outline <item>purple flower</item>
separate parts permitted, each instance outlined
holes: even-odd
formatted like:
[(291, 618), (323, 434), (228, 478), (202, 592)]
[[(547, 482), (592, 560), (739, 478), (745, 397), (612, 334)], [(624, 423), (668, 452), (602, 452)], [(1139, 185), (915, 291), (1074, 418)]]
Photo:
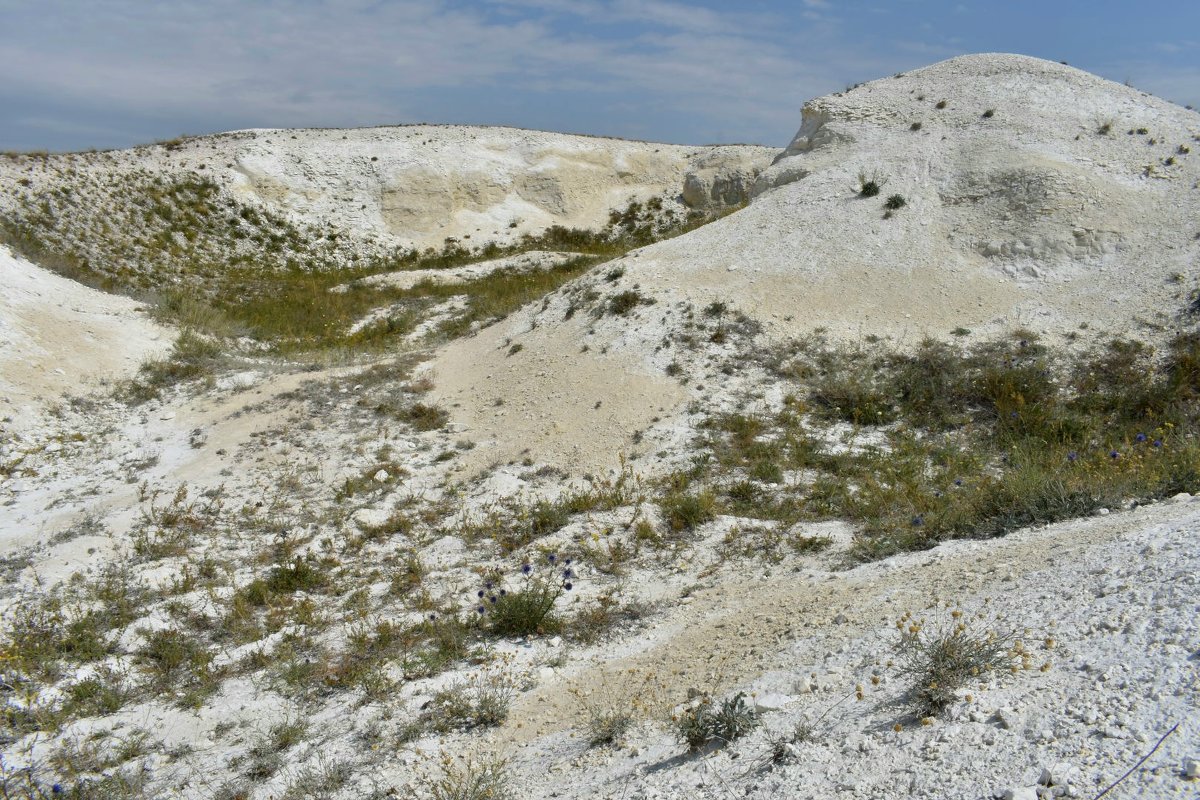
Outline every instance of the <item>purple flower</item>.
[(486, 612), (486, 608), (484, 605), (480, 605), (476, 607), (476, 611), (480, 614), (484, 614)]
[(489, 591), (493, 588), (494, 584), (495, 583), (491, 581), (487, 581), (485, 584), (485, 589)]
[(554, 564), (557, 559), (557, 555), (554, 553), (550, 553), (547, 557), (548, 563)]
[(1076, 451), (1070, 451), (1067, 455), (1067, 461), (1072, 462), (1077, 461), (1078, 455)]
[(564, 560), (564, 565), (569, 566), (572, 562), (572, 558), (568, 558)]
[(565, 590), (570, 591), (571, 591), (573, 587), (572, 583), (568, 581), (568, 582), (564, 583), (563, 585)]
[(507, 595), (507, 590), (505, 589), (501, 589), (499, 593), (502, 597)]
[(477, 593), (477, 597), (479, 598), (483, 598), (485, 594), (485, 591), (481, 589)]
[(1135, 441), (1139, 443), (1144, 443), (1148, 438), (1145, 433), (1140, 432), (1135, 436)]
[(919, 514), (912, 518), (911, 524), (915, 527), (919, 527), (924, 525), (924, 520), (923, 515)]
[(964, 483), (962, 479), (955, 479), (954, 484), (957, 487), (961, 487), (965, 484)]
[(64, 791), (61, 784), (55, 783), (52, 787), (52, 794), (60, 794)]
[(1120, 458), (1120, 453), (1115, 450), (1111, 450), (1109, 454), (1109, 458), (1115, 460)]
[(524, 563), (521, 568), (521, 572), (526, 575), (529, 575), (532, 571), (532, 566), (528, 563)]
[(1152, 442), (1152, 446), (1156, 448), (1161, 448), (1163, 445), (1163, 441), (1160, 439), (1156, 439)]
[(573, 577), (573, 571), (569, 568), (564, 570), (562, 574), (564, 578), (569, 579)]

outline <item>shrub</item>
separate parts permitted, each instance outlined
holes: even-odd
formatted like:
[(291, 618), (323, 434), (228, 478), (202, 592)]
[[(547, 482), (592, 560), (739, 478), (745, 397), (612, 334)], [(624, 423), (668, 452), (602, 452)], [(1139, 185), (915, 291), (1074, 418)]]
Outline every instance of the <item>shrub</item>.
[(988, 109), (983, 112), (982, 117), (986, 119), (989, 119), (993, 117), (995, 113), (994, 109)]
[(745, 702), (746, 693), (740, 692), (714, 707), (712, 700), (706, 696), (683, 712), (676, 721), (676, 731), (679, 738), (687, 744), (690, 750), (697, 751), (712, 742), (727, 744), (752, 731), (758, 724), (759, 720)]
[(935, 108), (940, 110), (946, 108), (948, 104), (946, 100), (940, 100), (935, 104)]
[(607, 312), (620, 316), (626, 316), (639, 305), (651, 302), (640, 294), (636, 289), (621, 292), (609, 298), (607, 305)]
[(898, 210), (906, 205), (906, 200), (901, 194), (893, 194), (887, 198), (884, 205), (889, 210)]

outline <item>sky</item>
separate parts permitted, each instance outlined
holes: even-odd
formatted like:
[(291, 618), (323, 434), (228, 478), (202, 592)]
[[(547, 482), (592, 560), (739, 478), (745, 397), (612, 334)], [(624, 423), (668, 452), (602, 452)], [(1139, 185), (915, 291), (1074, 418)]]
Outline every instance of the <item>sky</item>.
[(746, 1), (608, 0), (0, 0), (0, 150), (74, 150), (122, 147), (178, 136), (252, 127), (343, 127), (423, 122), (502, 125), (688, 144), (747, 142), (784, 147), (799, 125), (804, 101), (861, 82), (971, 52), (1015, 52), (1064, 62), (1183, 104), (1200, 107), (1200, 1), (1031, 0), (752, 0)]

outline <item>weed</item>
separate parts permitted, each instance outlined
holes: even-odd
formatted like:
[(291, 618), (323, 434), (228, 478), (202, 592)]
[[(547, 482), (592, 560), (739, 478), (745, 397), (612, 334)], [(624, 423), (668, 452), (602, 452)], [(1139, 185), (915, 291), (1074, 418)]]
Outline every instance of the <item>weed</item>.
[(987, 119), (994, 117), (995, 111), (994, 109), (987, 109), (981, 114), (982, 118)]
[(885, 202), (885, 208), (889, 210), (898, 210), (906, 205), (907, 202), (903, 196), (899, 194), (893, 194), (888, 197)]
[(1013, 633), (979, 629), (979, 621), (970, 619), (957, 607), (950, 611), (949, 619), (931, 624), (907, 614), (896, 622), (901, 637), (895, 646), (900, 674), (908, 679), (911, 684), (906, 696), (915, 714), (918, 718), (936, 717), (957, 700), (957, 692), (969, 683), (994, 670), (1020, 667), (1026, 660), (1022, 644)]
[(857, 180), (857, 187), (856, 191), (859, 197), (866, 198), (877, 196), (880, 192), (884, 182), (877, 175), (867, 176), (865, 172), (859, 172)]
[(727, 744), (745, 735), (757, 727), (759, 720), (745, 701), (745, 692), (740, 692), (715, 706), (711, 698), (705, 696), (679, 714), (675, 721), (677, 735), (694, 752), (711, 743)]
[(552, 614), (557, 599), (573, 589), (574, 572), (571, 558), (560, 561), (555, 554), (550, 554), (542, 567), (538, 568), (527, 562), (520, 568), (521, 584), (514, 592), (489, 580), (477, 593), (477, 612), (483, 617), (486, 627), (493, 633), (500, 636), (523, 636), (556, 632), (562, 623)]
[(607, 312), (619, 316), (626, 316), (639, 305), (654, 302), (648, 298), (645, 298), (639, 291), (633, 289), (621, 292), (609, 298), (606, 308)]
[(421, 796), (436, 800), (511, 800), (514, 796), (511, 787), (511, 782), (506, 763), (501, 760), (476, 761), (470, 758), (457, 762), (448, 755), (442, 754), (440, 774), (436, 777), (425, 777), (421, 782)]
[(715, 518), (716, 500), (712, 491), (704, 490), (698, 492), (672, 491), (660, 498), (659, 503), (664, 519), (672, 531), (687, 532)]

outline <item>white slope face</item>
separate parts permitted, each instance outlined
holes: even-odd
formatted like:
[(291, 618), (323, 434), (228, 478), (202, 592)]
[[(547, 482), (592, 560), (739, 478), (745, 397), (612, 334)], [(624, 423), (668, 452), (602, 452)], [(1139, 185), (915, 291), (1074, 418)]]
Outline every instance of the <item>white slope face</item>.
[(171, 334), (145, 317), (140, 304), (124, 297), (106, 294), (49, 272), (9, 253), (8, 249), (0, 246), (0, 417), (6, 420), (0, 427), (24, 428), (33, 423), (45, 402), (53, 401), (65, 394), (83, 394), (100, 380), (130, 377), (144, 360), (162, 354), (171, 344)]
[[(388, 247), (440, 248), (451, 238), (467, 248), (493, 242), (508, 244), (556, 225), (597, 230), (607, 222), (610, 211), (656, 196), (679, 197), (686, 189), (689, 203), (701, 207), (741, 202), (756, 176), (779, 151), (759, 146), (692, 147), (492, 127), (414, 125), (356, 129), (246, 130), (106, 153), (86, 153), (43, 159), (0, 159), (0, 177), (7, 183), (57, 181), (65, 171), (82, 172), (86, 178), (71, 181), (70, 191), (89, 194), (87, 202), (102, 202), (105, 190), (120, 191), (116, 178), (140, 174), (205, 177), (240, 199), (304, 224), (331, 229), (338, 235)], [(0, 192), (0, 213), (10, 201)]]
[[(750, 206), (691, 233), (641, 249), (581, 280), (602, 298), (632, 287), (648, 302), (623, 317), (568, 315), (565, 295), (451, 347), (435, 364), (440, 395), (492, 450), (482, 446), (472, 457), (514, 458), (525, 452), (556, 463), (598, 467), (635, 448), (634, 432), (653, 419), (737, 382), (711, 374), (685, 392), (663, 373), (677, 353), (667, 342), (691, 314), (716, 301), (759, 320), (772, 336), (800, 335), (822, 326), (838, 337), (881, 335), (914, 345), (926, 334), (946, 338), (958, 327), (986, 336), (1022, 327), (1043, 333), (1068, 333), (1086, 324), (1091, 331), (1159, 338), (1176, 328), (1196, 281), (1200, 247), (1200, 115), (1069, 67), (1018, 55), (979, 55), (962, 57), (810, 102), (798, 137), (760, 179)], [(536, 388), (514, 409), (494, 407), (493, 382)], [(859, 172), (884, 184), (878, 196), (858, 197)], [(588, 395), (587, 407), (568, 408), (559, 397)], [(900, 194), (906, 203), (887, 217), (886, 198)], [(503, 357), (510, 340), (523, 344), (519, 357)], [(624, 270), (619, 283), (606, 283), (602, 274)]]
[[(782, 156), (758, 179), (756, 200), (747, 209), (688, 236), (647, 248), (630, 265), (635, 278), (660, 292), (724, 300), (785, 330), (823, 325), (844, 334), (943, 335), (959, 325), (978, 330), (1022, 325), (1037, 330), (1066, 330), (1084, 322), (1126, 329), (1137, 320), (1160, 322), (1180, 309), (1200, 252), (1200, 140), (1200, 115), (1064, 65), (1021, 56), (984, 54), (962, 57), (807, 103), (802, 128)], [(882, 184), (878, 197), (858, 198), (859, 173)], [(895, 193), (907, 204), (885, 219), (885, 200)]]

